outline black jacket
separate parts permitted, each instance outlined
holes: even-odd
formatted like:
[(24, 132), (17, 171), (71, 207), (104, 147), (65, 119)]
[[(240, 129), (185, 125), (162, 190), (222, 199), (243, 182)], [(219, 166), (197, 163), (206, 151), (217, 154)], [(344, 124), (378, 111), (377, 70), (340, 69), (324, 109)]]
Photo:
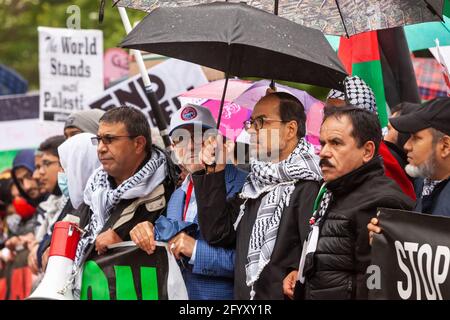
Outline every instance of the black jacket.
[(422, 193), (424, 184), (424, 180), (418, 177), (415, 184), (417, 198), (417, 202), (414, 211), (429, 214), (450, 217), (450, 177), (442, 181), (436, 186), (431, 194), (427, 196), (422, 196)]
[[(166, 215), (166, 203), (170, 197), (164, 184), (160, 184), (152, 193), (145, 197), (133, 199), (122, 200), (111, 210), (111, 214), (100, 232), (101, 234), (109, 229), (113, 229), (123, 241), (130, 241), (131, 239), (129, 232), (138, 224), (145, 221), (150, 221), (153, 225), (160, 215)], [(80, 227), (83, 228), (89, 223), (92, 213), (89, 206), (82, 204), (78, 209), (78, 214), (80, 218)], [(88, 246), (84, 257), (84, 261), (88, 260), (91, 254), (96, 254), (94, 250), (95, 246), (95, 242)]]
[(314, 256), (314, 266), (311, 271), (305, 275), (305, 288), (299, 292), (301, 287), (297, 282), (296, 293), (297, 298), (314, 299), (367, 299), (368, 290), (366, 284), (366, 270), (370, 263), (370, 250), (367, 226), (371, 218), (375, 217), (377, 213), (377, 208), (381, 207), (410, 210), (415, 203), (406, 195), (401, 190), (393, 180), (385, 176), (381, 160), (377, 157), (366, 164), (350, 173), (331, 182), (327, 186), (332, 192), (333, 196), (321, 226), (317, 249)]
[[(255, 200), (249, 199), (246, 204), (246, 210), (235, 232), (233, 225), (239, 213), (239, 208), (243, 201), (237, 195), (227, 201), (224, 175), (224, 171), (206, 175), (193, 175), (195, 193), (198, 209), (198, 220), (203, 237), (212, 245), (226, 247), (236, 248), (235, 257), (235, 299), (249, 300), (250, 296), (250, 289), (246, 284), (246, 276), (245, 269), (250, 237), (260, 203), (264, 195)], [(309, 232), (307, 221), (311, 215), (315, 197), (318, 192), (319, 186), (318, 182), (300, 181), (296, 186), (291, 196), (290, 205), (284, 209), (279, 228), (277, 238), (269, 264), (264, 269), (253, 287), (256, 293), (255, 299), (284, 299), (282, 287), (282, 281), (291, 270), (297, 269), (301, 251), (302, 243), (300, 239), (300, 234)]]

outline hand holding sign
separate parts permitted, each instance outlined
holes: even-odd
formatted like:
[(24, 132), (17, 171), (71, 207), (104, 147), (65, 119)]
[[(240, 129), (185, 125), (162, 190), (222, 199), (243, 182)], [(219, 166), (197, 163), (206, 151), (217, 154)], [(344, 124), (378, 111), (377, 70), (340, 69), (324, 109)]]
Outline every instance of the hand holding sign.
[(382, 230), (378, 225), (379, 222), (377, 218), (372, 218), (370, 222), (367, 226), (369, 233), (369, 244), (372, 245), (373, 237), (375, 233), (378, 234), (379, 234), (383, 231)]
[(104, 254), (107, 250), (108, 245), (114, 244), (120, 242), (122, 242), (122, 240), (112, 229), (108, 229), (108, 230), (98, 235), (95, 242), (95, 249), (98, 253), (100, 256), (100, 254)]
[(180, 259), (182, 254), (187, 257), (192, 257), (192, 255), (196, 240), (193, 238), (189, 236), (184, 232), (181, 232), (178, 234), (168, 242), (169, 246), (169, 247), (174, 255), (177, 259)]
[(130, 232), (131, 239), (138, 247), (146, 252), (150, 255), (155, 251), (156, 247), (156, 242), (154, 236), (154, 225), (150, 222), (146, 221), (136, 225)]

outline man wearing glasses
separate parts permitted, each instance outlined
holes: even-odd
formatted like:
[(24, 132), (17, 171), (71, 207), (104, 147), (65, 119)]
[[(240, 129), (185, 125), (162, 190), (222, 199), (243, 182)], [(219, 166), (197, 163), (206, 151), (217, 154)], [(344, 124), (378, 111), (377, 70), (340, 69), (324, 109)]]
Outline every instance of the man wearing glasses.
[[(75, 261), (76, 267), (81, 267), (91, 254), (102, 254), (106, 252), (109, 245), (123, 241), (130, 240), (130, 231), (137, 224), (144, 221), (154, 223), (157, 218), (165, 212), (167, 201), (173, 191), (175, 179), (168, 164), (170, 160), (163, 151), (151, 144), (151, 132), (147, 118), (137, 108), (123, 106), (109, 110), (101, 117), (97, 136), (92, 138), (92, 142), (97, 146), (97, 153), (102, 166), (95, 171), (88, 180), (85, 190), (84, 197), (85, 205), (79, 206), (80, 226), (86, 230), (78, 245)], [(81, 281), (76, 281), (74, 295), (79, 297)]]
[(38, 181), (38, 185), (41, 191), (48, 195), (45, 201), (39, 204), (36, 216), (36, 226), (34, 232), (34, 241), (27, 246), (30, 251), (28, 258), (28, 263), (33, 273), (37, 273), (41, 267), (41, 259), (42, 253), (39, 249), (39, 245), (45, 238), (50, 237), (52, 227), (67, 204), (68, 198), (63, 195), (58, 185), (58, 174), (62, 169), (59, 162), (58, 147), (65, 141), (65, 137), (61, 135), (51, 137), (42, 142), (39, 147), (37, 153), (39, 157), (36, 162), (36, 168), (33, 177), (37, 177)]
[[(155, 226), (149, 222), (144, 222), (136, 226), (131, 232), (131, 239), (141, 248), (151, 255), (154, 249), (154, 241), (169, 241), (169, 245), (176, 258), (180, 260), (182, 272), (188, 292), (189, 300), (228, 300), (233, 299), (234, 255), (234, 249), (226, 249), (209, 245), (202, 236), (201, 231), (198, 227), (197, 206), (191, 174), (196, 171), (204, 169), (204, 165), (199, 160), (199, 153), (205, 140), (209, 137), (217, 135), (216, 123), (211, 113), (206, 107), (189, 104), (180, 109), (172, 116), (170, 126), (170, 133), (173, 143), (173, 151), (179, 163), (187, 170), (188, 174), (180, 187), (171, 196), (167, 209), (167, 218), (162, 216), (156, 221)], [(247, 174), (228, 163), (224, 168), (226, 196), (229, 198), (233, 196), (241, 189)]]
[(318, 156), (314, 154), (314, 148), (304, 139), (306, 117), (304, 108), (300, 101), (292, 95), (280, 92), (266, 95), (255, 106), (250, 119), (244, 124), (250, 136), (251, 158), (250, 166), (251, 171), (239, 195), (227, 200), (226, 196), (224, 166), (216, 160), (226, 151), (211, 137), (202, 148), (200, 158), (207, 166), (207, 170), (196, 172), (193, 177), (197, 202), (200, 227), (205, 238), (211, 245), (236, 249), (235, 266), (235, 299), (284, 299), (282, 283), (284, 276), (297, 267), (302, 247), (300, 234), (307, 234), (308, 230), (307, 220), (312, 212), (314, 199), (319, 189), (319, 181), (321, 177)]

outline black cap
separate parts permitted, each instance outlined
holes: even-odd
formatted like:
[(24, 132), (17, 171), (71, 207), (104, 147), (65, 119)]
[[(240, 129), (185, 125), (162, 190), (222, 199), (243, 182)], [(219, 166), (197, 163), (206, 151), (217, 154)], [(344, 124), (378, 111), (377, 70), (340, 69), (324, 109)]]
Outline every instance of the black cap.
[(442, 132), (450, 136), (450, 98), (436, 98), (425, 103), (414, 111), (408, 114), (389, 119), (391, 124), (398, 132), (413, 133), (429, 128), (432, 128)]

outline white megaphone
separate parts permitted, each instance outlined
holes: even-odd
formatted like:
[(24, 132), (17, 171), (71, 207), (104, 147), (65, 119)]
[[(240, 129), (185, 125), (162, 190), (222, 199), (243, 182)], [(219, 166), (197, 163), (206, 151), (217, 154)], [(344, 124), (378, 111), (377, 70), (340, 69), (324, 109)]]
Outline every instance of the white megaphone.
[(39, 285), (26, 300), (74, 300), (71, 289), (66, 287), (71, 275), (77, 247), (81, 233), (77, 223), (66, 221), (59, 221), (54, 225), (47, 267), (43, 279)]

